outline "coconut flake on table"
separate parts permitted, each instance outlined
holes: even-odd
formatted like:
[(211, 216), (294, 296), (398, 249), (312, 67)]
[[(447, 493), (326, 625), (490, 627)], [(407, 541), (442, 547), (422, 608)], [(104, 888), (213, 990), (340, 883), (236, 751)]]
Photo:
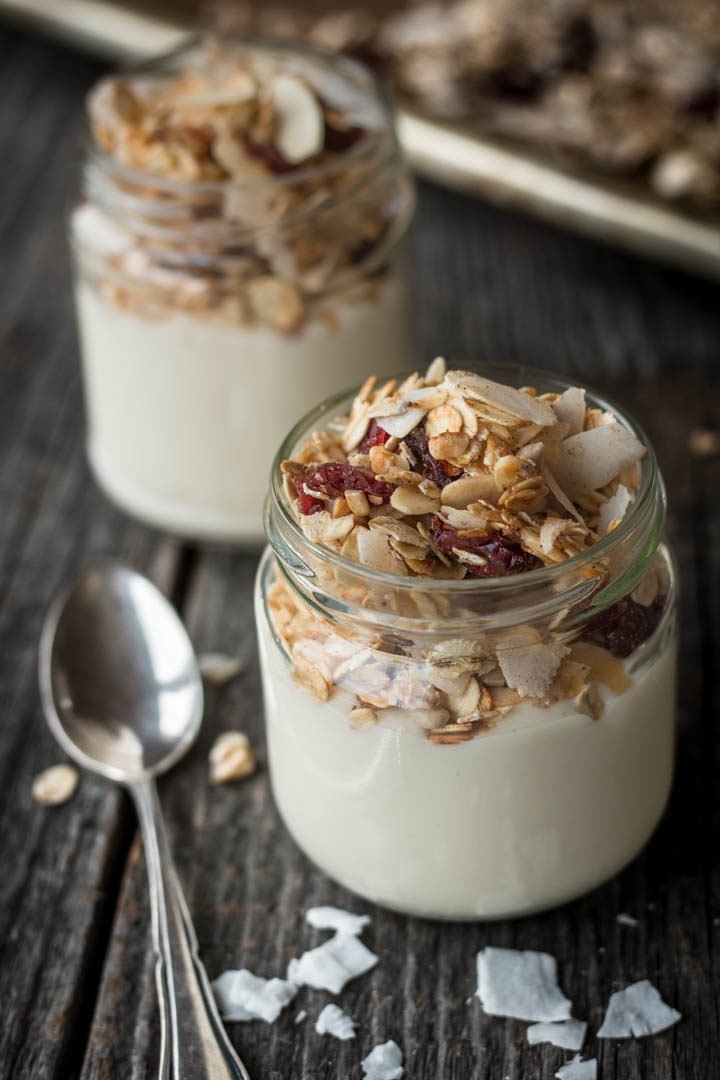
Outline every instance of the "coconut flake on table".
[(497, 646), (497, 660), (508, 687), (517, 690), (522, 697), (542, 698), (546, 695), (562, 661), (569, 651), (568, 647), (559, 643), (551, 644), (544, 643), (538, 631), (530, 627), (518, 627), (503, 638), (503, 642)]
[(619, 913), (616, 917), (616, 922), (621, 925), (629, 927), (637, 927), (639, 924), (639, 920), (627, 913)]
[(298, 1024), (305, 1020), (307, 1016), (307, 1011), (304, 1009), (299, 1010), (294, 1019), (294, 1023)]
[(600, 536), (606, 536), (614, 522), (619, 523), (624, 517), (631, 500), (630, 492), (624, 485), (620, 484), (614, 494), (601, 506), (598, 521), (598, 532)]
[(599, 489), (609, 483), (625, 468), (638, 462), (644, 455), (645, 449), (633, 434), (614, 420), (569, 437), (561, 445), (561, 458), (553, 466), (554, 476), (565, 492), (571, 496), (578, 495)]
[(488, 1015), (507, 1017), (529, 1021), (558, 1021), (570, 1019), (571, 1001), (564, 996), (557, 983), (557, 966), (554, 956), (538, 951), (488, 947), (477, 954), (478, 987), (476, 993), (481, 1002), (483, 1009)]
[(585, 390), (577, 387), (571, 387), (566, 390), (551, 404), (557, 420), (568, 425), (568, 435), (579, 434), (583, 429), (586, 411)]
[(359, 935), (370, 922), (370, 916), (351, 913), (333, 906), (316, 906), (307, 910), (305, 917), (307, 923), (317, 929), (327, 929), (350, 935)]
[(562, 1067), (554, 1074), (557, 1080), (596, 1080), (597, 1076), (597, 1062), (595, 1058), (583, 1060), (580, 1055), (576, 1055), (572, 1060)]
[(378, 957), (367, 948), (355, 935), (336, 933), (333, 937), (319, 946), (302, 954), (301, 958), (294, 958), (289, 962), (287, 974), (288, 980), (298, 985), (306, 985), (316, 989), (323, 989), (338, 994), (349, 981), (366, 973), (378, 963)]
[(528, 1044), (533, 1045), (548, 1043), (563, 1049), (579, 1051), (584, 1043), (587, 1029), (587, 1022), (571, 1018), (564, 1021), (552, 1023), (536, 1023), (527, 1029)]
[(402, 1052), (397, 1044), (393, 1040), (389, 1040), (383, 1044), (376, 1045), (373, 1049), (361, 1063), (365, 1080), (401, 1080), (404, 1073)]
[(323, 1008), (316, 1021), (315, 1030), (318, 1034), (329, 1034), (342, 1041), (350, 1040), (355, 1038), (355, 1021), (337, 1005), (330, 1003)]
[(683, 1018), (679, 1012), (665, 1003), (656, 988), (647, 980), (641, 980), (611, 995), (603, 1023), (598, 1033), (597, 1038), (617, 1038), (640, 1037), (660, 1033), (673, 1025)]
[(244, 663), (240, 658), (219, 652), (206, 652), (198, 656), (198, 665), (202, 678), (212, 685), (222, 686), (234, 679), (244, 669)]
[(246, 969), (225, 971), (211, 984), (223, 1019), (230, 1021), (246, 1021), (261, 1019), (269, 1023), (274, 1022), (282, 1010), (296, 996), (298, 987), (292, 982), (276, 978), (268, 979), (255, 975)]
[(321, 107), (316, 97), (303, 81), (292, 75), (280, 74), (274, 80), (269, 91), (276, 115), (275, 147), (287, 163), (298, 164), (316, 155), (322, 149), (324, 141), (324, 119)]

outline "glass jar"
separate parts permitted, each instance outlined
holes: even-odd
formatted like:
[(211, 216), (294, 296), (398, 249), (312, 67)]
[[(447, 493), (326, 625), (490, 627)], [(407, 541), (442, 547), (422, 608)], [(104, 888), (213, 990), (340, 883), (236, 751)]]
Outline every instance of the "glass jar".
[[(590, 393), (588, 404), (612, 411), (647, 447), (635, 499), (621, 523), (593, 546), (564, 562), (509, 577), (453, 581), (399, 576), (372, 570), (308, 541), (293, 516), (278, 467), (310, 434), (348, 411), (353, 396), (334, 398), (306, 416), (291, 432), (276, 458), (265, 516), (269, 543), (257, 577), (256, 608), (272, 788), (280, 814), (301, 849), (330, 876), (371, 901), (416, 916), (464, 920), (522, 915), (568, 901), (606, 881), (638, 853), (657, 824), (668, 798), (673, 770), (676, 645), (675, 565), (662, 539), (666, 498), (655, 458), (640, 428), (620, 410)], [(506, 684), (507, 663), (520, 661), (539, 671), (550, 661), (556, 674), (541, 698), (524, 697)], [(565, 390), (569, 384), (558, 378), (522, 369), (484, 367), (481, 374), (516, 387), (530, 382), (540, 392)], [(456, 715), (466, 713), (469, 722), (443, 726), (443, 703)]]
[[(91, 467), (101, 487), (121, 507), (151, 524), (190, 538), (255, 542), (262, 539), (262, 508), (268, 471), (279, 440), (298, 415), (327, 393), (351, 386), (373, 369), (387, 372), (412, 361), (406, 233), (414, 210), (414, 191), (400, 153), (388, 101), (374, 76), (358, 62), (306, 46), (227, 42), (217, 46), (195, 44), (99, 85), (88, 98), (95, 119), (124, 125), (123, 159), (91, 138), (86, 151), (81, 198), (70, 219)], [(253, 77), (276, 80), (288, 76), (310, 86), (341, 127), (325, 126), (323, 148), (305, 164), (288, 164), (271, 145), (243, 144), (242, 152), (249, 161), (249, 178), (198, 179), (191, 152), (177, 138), (210, 138), (203, 126), (173, 132), (174, 143), (145, 145), (141, 116), (136, 134), (129, 126), (145, 95), (175, 79), (232, 70), (233, 63), (252, 67)], [(192, 176), (161, 175), (167, 160)], [(206, 173), (218, 172), (208, 150)], [(237, 143), (222, 153), (238, 155)]]

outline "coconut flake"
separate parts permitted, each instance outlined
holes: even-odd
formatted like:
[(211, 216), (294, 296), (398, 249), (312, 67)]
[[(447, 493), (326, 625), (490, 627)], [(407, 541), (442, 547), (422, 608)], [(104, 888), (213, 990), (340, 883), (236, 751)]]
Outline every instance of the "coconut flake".
[(222, 1017), (229, 1021), (248, 1021), (258, 1019), (271, 1023), (275, 1021), (284, 1007), (294, 998), (297, 992), (297, 987), (293, 982), (275, 978), (267, 979), (255, 975), (246, 969), (226, 971), (213, 982), (212, 986)]
[[(357, 542), (358, 561), (361, 565), (385, 572), (400, 574), (404, 573), (405, 565), (399, 557), (395, 555), (391, 547), (387, 534), (378, 529), (369, 529), (362, 527), (358, 527), (353, 534)], [(321, 517), (319, 512), (311, 517)], [(352, 521), (352, 516), (348, 519)]]
[(641, 980), (611, 995), (603, 1023), (598, 1033), (598, 1038), (615, 1038), (640, 1037), (659, 1033), (674, 1025), (682, 1018), (680, 1013), (666, 1004), (655, 987), (647, 980)]
[(560, 1068), (554, 1075), (557, 1080), (596, 1080), (597, 1076), (597, 1059), (590, 1059), (584, 1060), (577, 1054), (570, 1062)]
[(522, 697), (542, 698), (546, 695), (564, 657), (570, 651), (568, 646), (559, 643), (551, 644), (544, 643), (538, 631), (530, 627), (518, 627), (503, 637), (503, 643), (497, 646), (497, 660), (507, 684), (512, 689), (516, 689)]
[(334, 993), (339, 993), (349, 981), (371, 970), (378, 962), (378, 957), (373, 953), (354, 935), (336, 933), (333, 937), (314, 949), (307, 951), (298, 959), (292, 959), (289, 964), (287, 976), (290, 981), (298, 985), (307, 985), (317, 989), (324, 989)]
[(305, 917), (307, 923), (317, 929), (327, 929), (350, 935), (359, 935), (370, 922), (370, 915), (359, 915), (331, 906), (317, 906), (307, 910)]
[(562, 442), (560, 461), (554, 464), (555, 477), (565, 491), (572, 495), (593, 491), (609, 483), (625, 468), (639, 461), (644, 455), (645, 449), (633, 434), (614, 420), (608, 423), (569, 437)]
[(514, 388), (497, 383), (471, 372), (463, 371), (453, 371), (447, 373), (445, 380), (449, 385), (456, 387), (467, 396), (496, 407), (524, 421), (544, 427), (550, 426), (558, 422), (555, 413), (550, 405)]
[(539, 538), (541, 548), (545, 554), (549, 554), (552, 550), (558, 537), (565, 531), (568, 525), (567, 519), (563, 518), (548, 517), (544, 522), (540, 529)]
[(544, 461), (541, 466), (541, 470), (543, 477), (549, 488), (551, 493), (564, 509), (581, 524), (585, 525), (584, 519), (573, 503), (565, 493), (547, 464)]
[(198, 665), (202, 678), (212, 685), (217, 686), (222, 686), (234, 679), (243, 669), (244, 663), (240, 658), (219, 652), (209, 652), (201, 654), (198, 658)]
[(402, 1064), (403, 1058), (402, 1052), (397, 1044), (393, 1040), (389, 1040), (385, 1043), (376, 1046), (361, 1063), (365, 1080), (399, 1080), (403, 1077), (404, 1071)]
[(406, 437), (422, 420), (427, 410), (417, 407), (404, 407), (402, 411), (393, 415), (380, 414), (381, 426), (389, 435), (402, 439)]
[(569, 429), (568, 435), (579, 434), (583, 430), (586, 409), (585, 390), (577, 387), (571, 387), (566, 390), (553, 402), (552, 407), (558, 420), (568, 425)]
[(281, 74), (272, 82), (271, 93), (272, 102), (276, 112), (277, 126), (274, 141), (277, 149), (287, 163), (298, 164), (312, 157), (322, 149), (324, 138), (324, 120), (322, 110), (316, 97), (303, 81), (291, 75)]
[(294, 1019), (294, 1023), (298, 1024), (305, 1020), (307, 1016), (307, 1011), (304, 1009), (299, 1010)]
[(587, 1029), (587, 1022), (572, 1018), (558, 1023), (536, 1023), (527, 1029), (528, 1044), (533, 1045), (548, 1043), (559, 1048), (576, 1051), (580, 1050), (584, 1042)]
[(638, 919), (626, 913), (619, 913), (616, 917), (616, 922), (621, 925), (629, 927), (637, 927), (639, 923)]
[(315, 1027), (317, 1034), (329, 1034), (343, 1041), (355, 1039), (355, 1021), (338, 1006), (332, 1003), (325, 1006), (319, 1015)]
[(631, 499), (630, 493), (624, 485), (620, 484), (615, 492), (601, 507), (598, 522), (598, 535), (605, 536), (614, 522), (619, 523), (623, 518), (630, 503)]
[(531, 1021), (557, 1021), (570, 1019), (571, 1003), (563, 994), (557, 984), (557, 965), (554, 957), (549, 954), (537, 951), (488, 947), (477, 954), (478, 987), (476, 993), (481, 1001), (483, 1009), (488, 1015), (507, 1017)]

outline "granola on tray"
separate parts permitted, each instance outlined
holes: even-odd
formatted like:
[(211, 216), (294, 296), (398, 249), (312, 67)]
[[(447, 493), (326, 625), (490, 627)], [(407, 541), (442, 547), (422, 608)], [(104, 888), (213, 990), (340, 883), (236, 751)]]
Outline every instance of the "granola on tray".
[[(587, 406), (582, 388), (538, 395), (532, 387), (512, 388), (471, 372), (450, 370), (439, 357), (425, 374), (378, 385), (374, 376), (365, 381), (348, 414), (315, 433), (280, 467), (293, 515), (308, 540), (367, 568), (406, 578), (458, 580), (506, 577), (558, 564), (588, 549), (620, 524), (640, 483), (641, 442), (609, 412)], [(651, 569), (635, 591), (585, 627), (580, 639), (569, 644), (545, 640), (533, 626), (516, 627), (493, 644), (450, 640), (436, 643), (420, 660), (358, 649), (322, 621), (279, 578), (270, 590), (270, 607), (278, 631), (292, 657), (297, 680), (320, 700), (327, 700), (336, 685), (352, 691), (358, 700), (349, 717), (355, 727), (375, 722), (379, 710), (403, 710), (438, 742), (461, 742), (524, 699), (543, 707), (573, 697), (580, 709), (597, 718), (602, 708), (596, 683), (620, 693), (630, 684), (622, 660), (653, 633), (663, 612), (664, 598), (657, 572)]]

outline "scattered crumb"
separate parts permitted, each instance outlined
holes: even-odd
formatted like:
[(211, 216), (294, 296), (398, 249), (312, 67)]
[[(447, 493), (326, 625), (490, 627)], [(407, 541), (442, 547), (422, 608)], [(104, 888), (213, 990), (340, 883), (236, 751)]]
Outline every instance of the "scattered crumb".
[(59, 764), (45, 770), (35, 777), (31, 789), (34, 800), (40, 804), (50, 806), (59, 805), (69, 800), (76, 790), (79, 779), (78, 770), (73, 766), (66, 764)]
[(477, 954), (478, 993), (483, 1009), (487, 1014), (531, 1021), (556, 1021), (570, 1019), (571, 1003), (562, 993), (557, 984), (557, 968), (555, 958), (543, 952), (489, 947)]
[(328, 990), (333, 993), (339, 993), (349, 981), (371, 970), (378, 962), (378, 957), (373, 953), (354, 935), (336, 933), (333, 937), (316, 948), (305, 952), (299, 959), (292, 959), (288, 965), (287, 977), (292, 983)]
[(306, 922), (311, 926), (317, 929), (328, 929), (351, 935), (359, 935), (370, 922), (370, 917), (366, 915), (357, 915), (332, 906), (319, 906), (308, 909), (305, 916)]
[(402, 1064), (403, 1058), (402, 1052), (397, 1044), (392, 1039), (385, 1043), (376, 1046), (361, 1063), (365, 1080), (399, 1080), (403, 1077), (404, 1071)]
[(228, 731), (221, 734), (216, 740), (209, 753), (210, 771), (210, 779), (213, 784), (222, 784), (231, 781), (248, 777), (255, 772), (257, 765), (256, 756), (248, 738), (244, 733), (237, 731)]
[(266, 979), (255, 975), (246, 969), (225, 971), (211, 984), (223, 1019), (230, 1021), (248, 1021), (258, 1019), (271, 1023), (275, 1021), (284, 1007), (295, 997), (298, 988), (291, 982), (275, 978)]
[(220, 652), (209, 652), (201, 654), (198, 658), (198, 665), (202, 678), (211, 685), (222, 686), (236, 678), (244, 669), (244, 661), (238, 657), (231, 656)]
[(568, 1050), (579, 1051), (584, 1043), (587, 1029), (587, 1023), (573, 1018), (561, 1022), (551, 1023), (537, 1023), (527, 1028), (527, 1037), (530, 1045), (536, 1045), (540, 1043), (549, 1043), (557, 1047)]
[(301, 1009), (296, 1015), (294, 1019), (294, 1023), (298, 1024), (305, 1020), (307, 1016), (307, 1012), (305, 1009)]
[(315, 1027), (317, 1034), (329, 1034), (343, 1041), (355, 1039), (355, 1023), (350, 1016), (336, 1005), (331, 1003), (325, 1006), (319, 1015)]
[(639, 920), (627, 913), (619, 913), (616, 917), (616, 922), (621, 925), (629, 927), (637, 927), (639, 924)]
[(688, 440), (688, 449), (693, 456), (704, 458), (712, 457), (720, 453), (720, 431), (708, 428), (697, 428), (692, 431)]
[(596, 1080), (597, 1076), (597, 1062), (595, 1058), (584, 1060), (577, 1054), (572, 1060), (562, 1067), (554, 1074), (557, 1080)]
[(672, 1026), (681, 1019), (681, 1014), (666, 1004), (655, 987), (647, 980), (641, 980), (611, 995), (603, 1023), (598, 1033), (598, 1038), (616, 1038), (639, 1037), (656, 1034)]

